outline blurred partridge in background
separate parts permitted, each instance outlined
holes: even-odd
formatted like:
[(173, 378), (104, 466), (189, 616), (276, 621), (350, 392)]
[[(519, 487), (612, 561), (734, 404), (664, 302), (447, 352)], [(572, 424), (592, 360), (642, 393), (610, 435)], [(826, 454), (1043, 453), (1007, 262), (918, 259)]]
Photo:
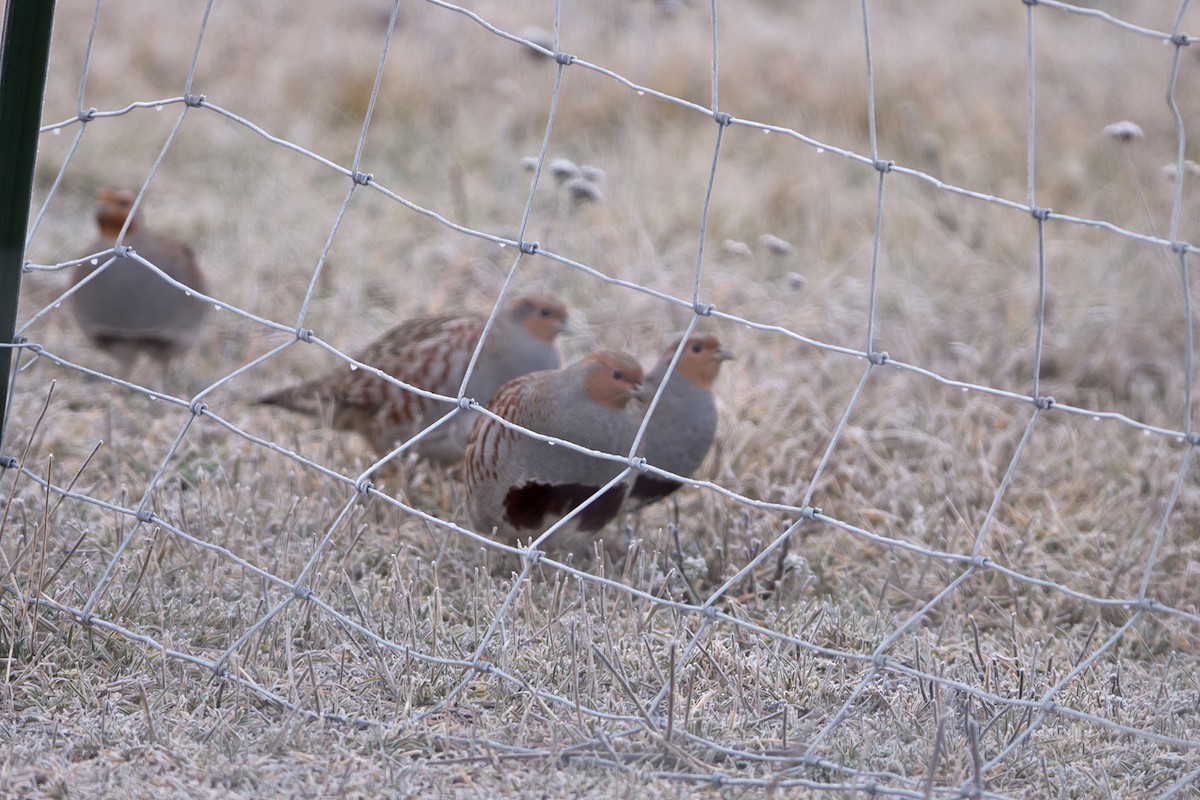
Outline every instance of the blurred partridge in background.
[[(477, 532), (496, 535), (509, 543), (535, 538), (622, 472), (623, 465), (558, 446), (553, 446), (506, 427), (490, 417), (480, 416), (472, 433), (463, 461), (469, 515)], [(628, 404), (638, 394), (644, 376), (640, 364), (629, 355), (605, 349), (591, 354), (562, 370), (531, 373), (506, 384), (497, 393), (489, 407), (496, 415), (533, 431), (617, 456), (627, 454), (637, 429), (637, 417), (629, 413)], [(546, 549), (588, 557), (600, 530), (618, 514), (627, 491), (628, 481), (612, 487), (548, 540)], [(606, 548), (614, 558), (624, 551), (615, 531)]]
[[(257, 402), (313, 416), (328, 416), (334, 429), (358, 432), (382, 456), (453, 410), (454, 406), (409, 392), (365, 371), (342, 366), (309, 381), (261, 397)], [(486, 322), (485, 315), (426, 316), (402, 322), (365, 348), (355, 359), (410, 385), (439, 394), (456, 397)], [(554, 297), (529, 293), (508, 301), (495, 318), (464, 394), (485, 405), (501, 385), (518, 376), (538, 370), (557, 369), (560, 362), (554, 339), (567, 328), (567, 308)], [(460, 411), (456, 417), (425, 436), (415, 446), (416, 454), (447, 467), (459, 463), (477, 414)]]
[[(139, 354), (145, 354), (159, 362), (165, 379), (168, 362), (193, 344), (208, 312), (208, 304), (165, 281), (151, 270), (132, 258), (117, 257), (102, 272), (79, 287), (69, 299), (70, 307), (81, 329), (93, 345), (117, 359), (123, 374), (128, 374)], [(199, 292), (206, 292), (205, 282), (192, 251), (187, 245), (147, 229), (140, 215), (130, 219), (122, 242), (173, 279)], [(98, 202), (95, 217), (100, 235), (88, 252), (99, 252), (113, 247), (133, 207), (136, 194), (125, 190), (102, 190), (97, 194)], [(106, 264), (110, 258), (100, 257), (96, 264), (84, 264), (75, 276), (74, 284), (78, 285)]]
[[(640, 452), (650, 464), (683, 477), (691, 477), (699, 467), (713, 444), (717, 425), (717, 409), (712, 387), (723, 362), (732, 358), (732, 354), (721, 348), (718, 338), (710, 335), (692, 335), (687, 341), (674, 370), (663, 391), (644, 435)], [(681, 486), (679, 482), (650, 473), (638, 474), (628, 499), (627, 508), (635, 509), (665, 498)], [(643, 394), (646, 402), (634, 408), (639, 421), (661, 383), (680, 343), (677, 338), (663, 353), (659, 361), (647, 376)]]

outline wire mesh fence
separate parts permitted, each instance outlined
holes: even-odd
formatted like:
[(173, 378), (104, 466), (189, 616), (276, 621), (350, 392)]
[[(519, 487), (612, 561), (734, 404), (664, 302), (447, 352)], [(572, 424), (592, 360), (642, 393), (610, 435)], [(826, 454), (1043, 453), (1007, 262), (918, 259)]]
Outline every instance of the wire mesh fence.
[[(858, 49), (836, 66), (858, 134), (833, 139), (803, 109), (749, 114), (724, 79), (746, 55), (723, 46), (733, 5), (632, 6), (585, 15), (546, 4), (547, 30), (516, 26), (517, 11), (398, 1), (347, 39), (288, 9), (263, 12), (301, 38), (338, 79), (336, 109), (293, 98), (256, 110), (256, 98), (207, 89), (246, 47), (217, 3), (198, 8), (188, 51), (140, 54), (167, 92), (92, 109), (93, 84), (120, 98), (121, 74), (104, 69), (106, 3), (97, 2), (90, 24), (59, 26), (90, 37), (58, 43), (78, 53), (74, 115), (45, 125), (5, 460), (4, 572), (10, 707), (55, 642), (88, 642), (89, 658), (133, 672), (149, 727), (252, 708), (268, 719), (328, 721), (384, 749), (453, 766), (479, 757), (505, 771), (540, 762), (675, 784), (864, 792), (899, 797), (1012, 797), (1053, 790), (1077, 797), (1107, 791), (1173, 798), (1195, 792), (1197, 735), (1195, 545), (1192, 313), (1188, 141), (1191, 75), (1186, 1), (1158, 26), (1050, 0), (977, 13), (981, 50), (996, 46), (1026, 104), (1005, 158), (1026, 168), (994, 179), (938, 161), (945, 146), (919, 136), (909, 149), (881, 136), (921, 115), (888, 95), (899, 49), (877, 50), (897, 12), (862, 0), (828, 12)], [(611, 526), (636, 542), (622, 563), (584, 562), (497, 541), (467, 523), (458, 480), (411, 458), (412, 439), (381, 458), (356, 452), (343, 438), (252, 406), (261, 389), (335, 363), (422, 393), (350, 354), (394, 318), (379, 296), (419, 309), (472, 301), (495, 314), (505, 298), (530, 285), (560, 292), (589, 323), (580, 352), (638, 330), (618, 346), (654, 353), (665, 327), (714, 331), (740, 346), (741, 364), (719, 390), (725, 410), (713, 467), (690, 478), (674, 511), (649, 511)], [(1077, 42), (1153, 44), (1157, 70), (1067, 77), (1066, 85), (1153, 95), (1171, 148), (1169, 197), (1147, 200), (1139, 185), (1128, 217), (1079, 200), (1114, 179), (1080, 156), (1047, 130), (1074, 112), (1042, 75)], [(112, 263), (121, 255), (209, 305), (219, 334), (197, 334), (208, 376), (119, 372), (72, 336), (62, 273)], [(83, 218), (72, 189), (112, 179), (85, 150), (101, 130), (103, 145), (140, 178), (134, 208), (203, 175), (227, 194), (191, 198), (190, 215), (223, 219), (225, 242), (206, 251), (207, 291), (184, 284), (125, 244), (83, 255), (58, 217)], [(823, 230), (799, 245), (764, 234), (759, 258), (727, 233), (769, 223), (728, 219), (772, 169), (800, 180), (808, 164), (827, 186), (809, 187), (805, 214), (858, 233), (848, 246)], [(1060, 281), (1078, 251), (1122, 253), (1142, 311), (1163, 325), (1140, 338), (1081, 299), (1086, 324), (1048, 345), (1076, 290)], [(679, 123), (691, 138), (669, 166), (629, 148), (575, 200), (551, 165), (566, 143), (584, 153), (616, 109), (646, 117), (645, 136)], [(409, 116), (457, 124), (436, 96), (461, 90), (456, 73), (414, 75), (388, 68), (423, 39), (463, 64), (510, 115), (494, 129), (442, 129), (443, 140), (419, 140)], [(618, 39), (649, 16), (669, 23), (704, 70), (685, 77), (606, 55), (585, 25)], [(679, 207), (652, 219), (608, 217), (599, 196), (616, 165), (650, 214), (661, 170), (678, 172)], [(611, 244), (655, 229), (687, 228), (673, 261), (612, 264)], [(495, 177), (458, 144), (509, 137), (541, 147), (522, 170)], [(928, 267), (962, 316), (933, 321), (902, 284)], [(222, 216), (251, 182), (276, 182), (277, 197), (312, 194), (311, 206), (264, 205), (260, 195)], [(963, 244), (939, 266), (908, 263), (907, 239)], [(808, 260), (851, 265), (833, 273), (840, 299), (823, 298)], [(1129, 123), (1106, 131), (1127, 165), (1143, 129)], [(1086, 266), (1074, 279), (1118, 297), (1126, 284)], [(973, 295), (958, 276), (1000, 266), (999, 285)], [(634, 451), (602, 454), (633, 474), (663, 472)], [(493, 414), (461, 392), (435, 396), (456, 414)], [(420, 161), (447, 162), (444, 193), (418, 180)], [(372, 63), (333, 64), (359, 40), (376, 42)], [(907, 330), (944, 321), (952, 331), (934, 348)], [(819, 208), (836, 191), (854, 197), (853, 214)], [(422, 237), (456, 243), (451, 258), (411, 244)], [(754, 8), (767, 27), (796, 24), (784, 11)], [(322, 139), (310, 118), (333, 115), (340, 137)], [(774, 61), (766, 51), (748, 71), (769, 85)], [(1137, 354), (1104, 354), (1109, 327)], [(382, 250), (401, 255), (374, 274), (362, 265)], [(413, 107), (380, 111), (398, 83)], [(765, 139), (767, 167), (737, 160)], [(1045, 194), (1090, 213), (1051, 211)], [(1123, 390), (1088, 391), (1097, 374)], [(399, 225), (413, 228), (413, 240), (386, 239)], [(329, 77), (305, 73), (302, 89)]]

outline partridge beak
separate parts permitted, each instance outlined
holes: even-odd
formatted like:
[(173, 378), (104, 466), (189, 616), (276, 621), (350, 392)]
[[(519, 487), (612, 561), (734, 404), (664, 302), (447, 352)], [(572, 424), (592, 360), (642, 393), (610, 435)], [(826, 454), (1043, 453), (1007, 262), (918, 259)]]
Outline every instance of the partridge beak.
[(568, 317), (561, 321), (557, 328), (557, 333), (561, 335), (574, 335), (578, 332), (571, 324), (570, 318)]
[(719, 347), (714, 353), (714, 357), (720, 362), (728, 360), (735, 360), (736, 356), (732, 352)]
[(649, 399), (646, 395), (643, 383), (637, 383), (629, 390), (632, 398), (640, 402), (645, 402)]

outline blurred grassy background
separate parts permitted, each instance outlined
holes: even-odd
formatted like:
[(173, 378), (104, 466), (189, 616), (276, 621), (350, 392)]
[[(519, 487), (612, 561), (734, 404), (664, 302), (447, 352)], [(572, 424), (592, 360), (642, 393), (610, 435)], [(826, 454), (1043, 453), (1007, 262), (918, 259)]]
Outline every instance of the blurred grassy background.
[[(518, 759), (497, 770), (473, 735), (540, 753), (591, 742), (620, 726), (546, 705), (502, 682), (482, 679), (434, 724), (401, 725), (463, 676), (384, 654), (312, 610), (293, 607), (237, 651), (236, 666), (301, 707), (393, 723), (377, 732), (310, 726), (243, 693), (219, 704), (208, 674), (52, 617), (37, 623), (6, 595), (8, 789), (85, 794), (258, 795), (302, 786), (301, 792), (674, 794), (686, 788), (653, 770), (773, 776), (780, 763), (723, 764), (720, 752), (690, 741), (683, 760), (643, 736), (618, 754), (584, 746), (588, 759), (622, 759), (628, 771)], [(969, 554), (1032, 412), (1030, 404), (949, 388), (901, 369), (875, 369), (816, 487), (809, 486), (866, 362), (722, 320), (703, 322), (740, 356), (722, 373), (720, 442), (701, 476), (752, 499), (817, 506), (847, 524), (924, 548)], [(402, 3), (360, 168), (404, 199), (488, 234), (516, 237), (545, 127), (557, 64), (436, 5)], [(785, 135), (736, 125), (724, 130), (708, 222), (701, 298), (722, 311), (843, 348), (865, 347), (878, 172)], [(949, 193), (895, 172), (886, 178), (875, 314), (875, 350), (948, 377), (1027, 395), (1032, 389), (1038, 284), (1036, 222), (1026, 213)], [(602, 169), (600, 202), (576, 205), (547, 173), (537, 190), (525, 239), (610, 276), (690, 299), (704, 195), (718, 130), (710, 117), (632, 90), (578, 65), (566, 68), (547, 155)], [(878, 155), (963, 188), (1026, 203), (1026, 6), (1017, 1), (871, 3)], [(1157, 237), (1169, 234), (1177, 137), (1165, 98), (1173, 48), (1106, 23), (1043, 5), (1036, 8), (1036, 205)], [(192, 242), (220, 300), (291, 326), (350, 181), (205, 109), (191, 109), (142, 204), (149, 222)], [(1040, 418), (985, 536), (982, 553), (1000, 565), (1101, 598), (1135, 598), (1187, 447), (1118, 423), (1050, 411)], [(1047, 303), (1041, 394), (1173, 430), (1184, 430), (1186, 314), (1177, 256), (1105, 229), (1054, 221), (1046, 225)], [(386, 1), (215, 3), (199, 53), (193, 92), (322, 157), (351, 165), (389, 20)], [(380, 503), (365, 502), (333, 539), (313, 588), (373, 630), (426, 652), (468, 653), (511, 585), (505, 566), (465, 541)], [(866, 69), (860, 3), (747, 2), (718, 5), (720, 109), (869, 157)], [(303, 325), (351, 352), (399, 319), (418, 314), (489, 306), (515, 256), (360, 187), (339, 230)], [(889, 651), (899, 661), (1002, 696), (1039, 697), (1134, 614), (987, 572), (967, 580)], [(351, 492), (202, 419), (195, 422), (150, 500), (160, 517), (290, 580), (297, 575)], [(816, 645), (866, 654), (960, 574), (960, 567), (828, 526), (806, 526), (782, 584), (764, 594), (774, 561), (730, 594), (730, 613)], [(634, 704), (587, 648), (602, 647), (648, 700), (662, 683), (669, 642), (686, 643), (699, 621), (543, 572), (521, 589), (503, 638), (485, 655), (530, 684), (611, 713), (634, 714)], [(796, 757), (866, 675), (866, 668), (720, 625), (682, 674), (691, 715), (679, 728), (731, 748)], [(77, 483), (92, 496), (135, 507), (188, 414), (40, 361), (18, 378), (8, 451), (22, 443), (56, 382), (28, 467), (65, 483), (101, 439)], [(817, 753), (843, 769), (806, 774), (838, 784), (857, 772), (955, 786), (972, 774), (965, 719), (979, 720), (985, 761), (1020, 733), (1025, 715), (885, 672)], [(97, 613), (205, 658), (217, 656), (281, 597), (231, 563), (162, 532), (143, 531), (123, 558)], [(1140, 615), (1122, 639), (1057, 697), (1063, 704), (1113, 721), (1196, 742), (1196, 625), (1192, 616)], [(707, 4), (562, 4), (561, 49), (655, 90), (710, 106), (712, 52)], [(1087, 721), (1058, 715), (988, 775), (988, 789), (1007, 795), (1083, 797), (1161, 791), (1197, 766), (1192, 750), (1118, 737)], [(696, 490), (680, 497), (676, 554), (670, 509), (651, 509), (636, 522), (645, 547), (620, 578), (653, 594), (688, 600), (680, 570), (704, 597), (772, 541), (792, 520)], [(181, 95), (204, 10), (201, 4), (127, 0), (102, 5), (82, 106), (107, 110)], [(42, 265), (84, 255), (97, 188), (142, 185), (182, 107), (172, 105), (90, 122), (27, 256)], [(34, 484), (17, 482), (2, 543), (15, 577), (39, 554), (62, 568), (44, 592), (70, 606), (85, 600), (131, 521), (82, 502), (47, 508)], [(515, 285), (561, 293), (582, 333), (562, 343), (568, 359), (604, 344), (651, 361), (688, 312), (538, 256), (523, 259)], [(245, 398), (335, 363), (315, 348), (294, 347), (206, 398), (215, 413), (351, 476), (371, 462), (359, 443), (249, 405)], [(166, 389), (187, 398), (288, 338), (220, 311)], [(1154, 599), (1194, 616), (1200, 491), (1189, 467), (1150, 579)], [(75, 117), (93, 6), (59, 0), (44, 123)], [(386, 490), (438, 517), (464, 522), (458, 485), (418, 465)], [(57, 310), (26, 333), (49, 350), (99, 370), (112, 368)], [(469, 3), (489, 23), (522, 36), (553, 29), (551, 2)], [(1115, 0), (1092, 5), (1134, 24), (1169, 31), (1178, 3)], [(34, 204), (44, 201), (78, 128), (42, 136)], [(1200, 62), (1185, 48), (1175, 96), (1190, 134), (1200, 116)], [(69, 284), (64, 273), (26, 275), (21, 319), (51, 303)], [(1196, 174), (1186, 173), (1178, 238), (1197, 240)], [(1142, 127), (1141, 140), (1117, 142), (1103, 128), (1124, 119)], [(939, 718), (954, 717), (933, 765)], [(116, 778), (115, 761), (135, 765), (134, 778)], [(1194, 7), (1181, 29), (1200, 28)]]

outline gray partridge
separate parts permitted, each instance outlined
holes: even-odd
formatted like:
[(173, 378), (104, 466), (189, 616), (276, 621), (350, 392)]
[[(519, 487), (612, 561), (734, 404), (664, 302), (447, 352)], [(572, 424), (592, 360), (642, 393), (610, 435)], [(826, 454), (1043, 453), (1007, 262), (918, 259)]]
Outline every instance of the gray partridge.
[[(167, 362), (193, 344), (208, 312), (208, 304), (169, 283), (134, 259), (118, 256), (108, 267), (74, 292), (67, 301), (81, 329), (96, 347), (110, 354), (119, 362), (124, 373), (128, 373), (139, 355), (144, 353), (159, 362), (165, 374)], [(140, 214), (130, 221), (122, 242), (173, 279), (199, 292), (205, 292), (205, 282), (192, 251), (187, 245), (147, 229)], [(91, 253), (112, 248), (133, 207), (135, 194), (125, 190), (103, 190), (98, 193), (95, 217), (100, 236), (91, 246)], [(73, 283), (78, 285), (107, 262), (109, 258), (99, 258), (95, 264), (85, 264), (76, 275)]]
[[(542, 442), (481, 414), (472, 432), (463, 460), (468, 510), (475, 529), (514, 544), (537, 536), (588, 499), (622, 471), (622, 464)], [(538, 433), (569, 441), (590, 449), (616, 455), (627, 455), (637, 429), (637, 417), (629, 413), (628, 402), (639, 394), (644, 372), (634, 357), (614, 351), (602, 349), (561, 370), (530, 373), (508, 383), (499, 390), (488, 408), (499, 416)], [(596, 535), (620, 511), (628, 486), (628, 480), (611, 488), (550, 537), (548, 550), (571, 552), (584, 558), (591, 554)], [(615, 557), (624, 549), (609, 543), (606, 549)]]
[[(713, 444), (717, 423), (716, 402), (711, 390), (723, 362), (734, 357), (721, 347), (717, 337), (709, 335), (692, 335), (687, 341), (674, 370), (664, 389), (643, 437), (641, 452), (649, 464), (684, 477), (692, 477)], [(663, 499), (681, 486), (679, 482), (651, 473), (640, 473), (636, 479), (626, 504), (628, 508), (635, 509)], [(658, 363), (648, 374), (643, 392), (647, 406), (660, 385), (679, 344), (677, 338), (663, 353)], [(635, 408), (640, 420), (645, 407)]]
[[(333, 428), (360, 433), (381, 456), (454, 410), (454, 406), (409, 392), (369, 372), (341, 367), (308, 381), (264, 396), (256, 401), (313, 416), (329, 415)], [(479, 315), (442, 315), (417, 318), (402, 322), (366, 347), (355, 358), (417, 388), (452, 397), (457, 395), (487, 319)], [(495, 319), (465, 390), (466, 396), (485, 404), (505, 382), (529, 372), (557, 368), (561, 362), (553, 340), (567, 328), (566, 306), (553, 297), (529, 293), (508, 301)], [(425, 436), (414, 446), (418, 455), (447, 467), (459, 462), (477, 414), (460, 411), (457, 416)]]

